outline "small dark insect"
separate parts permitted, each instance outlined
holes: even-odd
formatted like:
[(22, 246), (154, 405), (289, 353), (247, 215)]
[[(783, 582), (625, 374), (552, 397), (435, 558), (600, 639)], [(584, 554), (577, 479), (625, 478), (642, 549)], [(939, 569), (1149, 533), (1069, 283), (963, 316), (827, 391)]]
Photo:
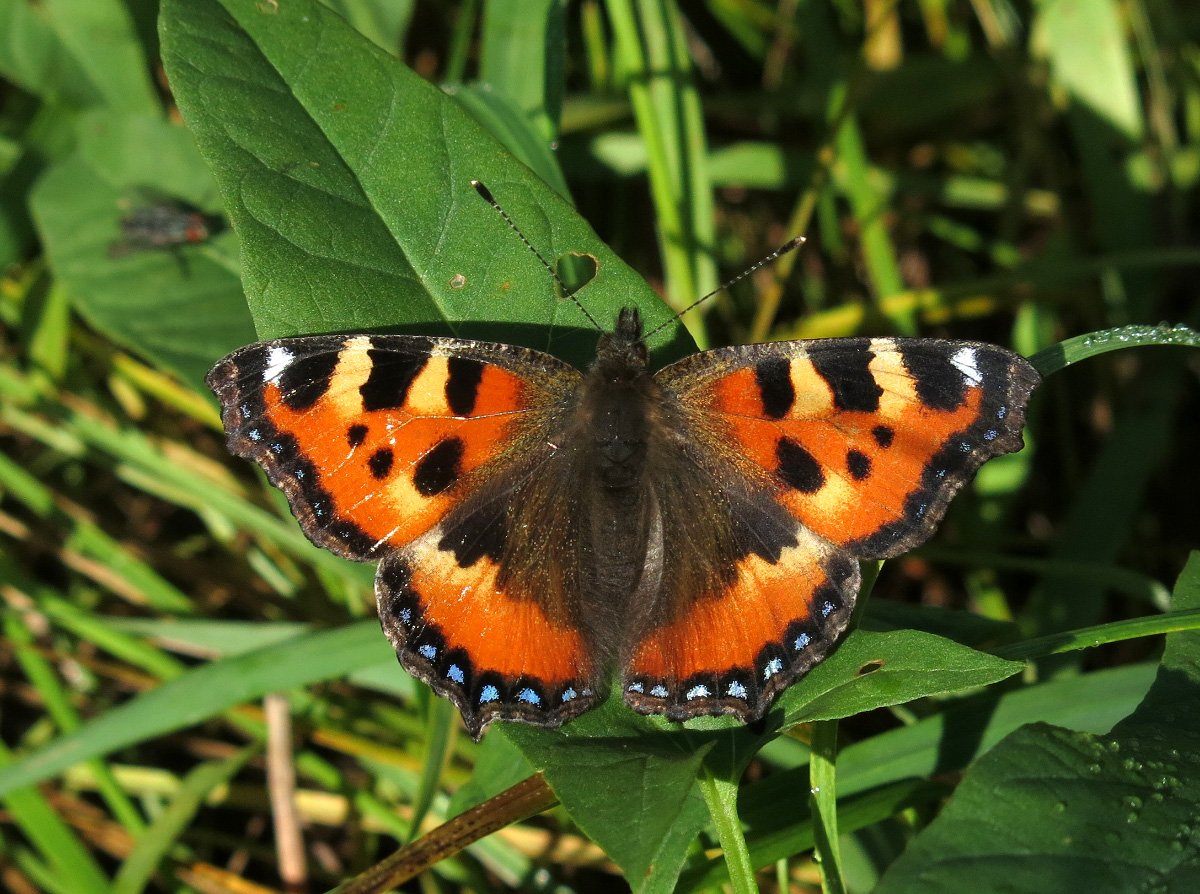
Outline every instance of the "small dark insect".
[(174, 199), (164, 199), (134, 208), (119, 221), (122, 237), (109, 245), (109, 257), (117, 258), (141, 251), (175, 251), (184, 246), (203, 243), (227, 227), (224, 219), (217, 215), (207, 214), (188, 204)]

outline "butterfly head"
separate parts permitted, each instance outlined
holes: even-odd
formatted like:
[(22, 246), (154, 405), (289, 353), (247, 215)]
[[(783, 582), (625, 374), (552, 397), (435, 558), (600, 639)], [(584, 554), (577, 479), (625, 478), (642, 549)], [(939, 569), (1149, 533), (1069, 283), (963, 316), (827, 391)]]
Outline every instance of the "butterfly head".
[(596, 366), (606, 379), (630, 378), (643, 374), (648, 364), (648, 352), (642, 335), (643, 325), (638, 310), (634, 307), (625, 307), (619, 313), (613, 332), (602, 334), (598, 342)]

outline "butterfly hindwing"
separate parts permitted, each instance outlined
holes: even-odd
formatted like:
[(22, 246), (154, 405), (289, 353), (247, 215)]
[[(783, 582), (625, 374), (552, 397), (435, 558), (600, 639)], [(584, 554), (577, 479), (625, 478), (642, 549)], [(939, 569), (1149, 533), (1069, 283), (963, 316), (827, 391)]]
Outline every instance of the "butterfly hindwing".
[(469, 732), (477, 738), (490, 722), (501, 719), (554, 727), (596, 703), (600, 667), (590, 621), (582, 610), (579, 570), (581, 533), (577, 503), (579, 451), (564, 449), (571, 417), (569, 397), (515, 443), (503, 463), (489, 466), (476, 484), (430, 532), (383, 560), (375, 583), (380, 618), (405, 667), (458, 705)]
[(777, 548), (747, 551), (731, 566), (728, 581), (700, 592), (671, 592), (672, 583), (666, 582), (665, 601), (679, 606), (662, 625), (653, 626), (636, 636), (626, 660), (623, 684), (626, 702), (642, 713), (661, 713), (676, 721), (707, 714), (732, 714), (749, 721), (763, 715), (777, 694), (826, 656), (849, 621), (860, 582), (859, 565), (818, 536), (793, 523), (789, 537)]
[(516, 720), (543, 726), (555, 726), (595, 704), (595, 667), (583, 634), (533, 594), (516, 591), (503, 580), (497, 557), (478, 555), (465, 559), (446, 547), (440, 527), (402, 551), (388, 555), (381, 564), (375, 584), (380, 620), (405, 669), (457, 704), (470, 735), (477, 738), (493, 719)]

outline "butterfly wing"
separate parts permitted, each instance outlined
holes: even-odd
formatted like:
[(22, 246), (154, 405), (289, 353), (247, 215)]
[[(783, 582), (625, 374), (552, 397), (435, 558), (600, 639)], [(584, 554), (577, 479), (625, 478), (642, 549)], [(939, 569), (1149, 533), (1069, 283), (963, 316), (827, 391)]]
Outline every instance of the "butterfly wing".
[(554, 456), (564, 411), (581, 378), (577, 370), (547, 355), (514, 346), (414, 336), (320, 336), (261, 342), (236, 351), (215, 365), (207, 380), (221, 401), (230, 451), (257, 461), (286, 496), (305, 533), (316, 543), (352, 560), (382, 559), (375, 585), (381, 621), (405, 668), (456, 703), (474, 736), (492, 719), (516, 718), (552, 726), (592, 704), (593, 661), (573, 614), (570, 588), (532, 588), (537, 576), (522, 570), (541, 566), (537, 558), (564, 565), (575, 543), (568, 539), (552, 547), (557, 553), (534, 557), (522, 538), (507, 538), (511, 500), (544, 476), (537, 474)]
[(1027, 362), (1002, 348), (978, 343), (915, 339), (836, 339), (720, 349), (691, 357), (662, 370), (656, 378), (674, 404), (680, 436), (666, 468), (695, 470), (671, 475), (727, 482), (705, 499), (730, 521), (675, 528), (668, 519), (700, 509), (668, 479), (653, 482), (662, 508), (662, 582), (655, 611), (626, 658), (625, 698), (635, 709), (679, 718), (726, 712), (749, 718), (760, 717), (776, 694), (823, 657), (847, 624), (859, 585), (858, 558), (891, 558), (931, 537), (951, 498), (987, 458), (1020, 449), (1025, 406), (1039, 376)]

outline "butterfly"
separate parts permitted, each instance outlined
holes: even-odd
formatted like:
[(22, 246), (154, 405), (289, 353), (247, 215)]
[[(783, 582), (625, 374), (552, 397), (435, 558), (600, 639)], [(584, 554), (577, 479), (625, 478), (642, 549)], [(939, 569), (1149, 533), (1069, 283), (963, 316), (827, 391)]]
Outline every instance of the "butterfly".
[(598, 704), (614, 674), (631, 709), (680, 721), (702, 715), (763, 716), (777, 695), (827, 655), (848, 623), (860, 584), (859, 559), (892, 558), (928, 540), (958, 490), (987, 458), (1021, 449), (1025, 407), (1040, 376), (1026, 360), (1003, 348), (979, 342), (896, 338), (825, 339), (727, 347), (698, 353), (651, 373), (639, 312), (630, 306), (599, 339), (594, 362), (585, 373), (546, 353), (513, 345), (413, 335), (326, 335), (278, 339), (245, 346), (216, 363), (207, 380), (221, 401), (230, 451), (258, 462), (286, 497), (309, 539), (347, 559), (379, 562), (375, 586), (380, 620), (405, 669), (454, 702), (475, 739), (496, 719), (554, 727)]

